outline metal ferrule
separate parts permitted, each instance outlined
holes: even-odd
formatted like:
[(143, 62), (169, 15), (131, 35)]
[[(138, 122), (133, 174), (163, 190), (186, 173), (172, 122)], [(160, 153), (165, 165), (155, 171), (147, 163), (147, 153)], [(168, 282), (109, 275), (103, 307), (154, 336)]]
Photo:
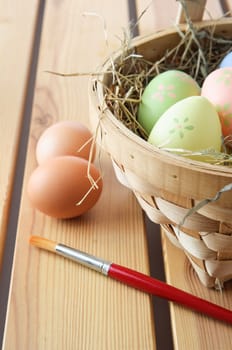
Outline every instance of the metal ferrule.
[(95, 257), (86, 253), (80, 251), (69, 247), (62, 244), (57, 244), (56, 249), (56, 251), (58, 254), (75, 261), (83, 265), (99, 272), (107, 276), (110, 268), (111, 262), (106, 261)]

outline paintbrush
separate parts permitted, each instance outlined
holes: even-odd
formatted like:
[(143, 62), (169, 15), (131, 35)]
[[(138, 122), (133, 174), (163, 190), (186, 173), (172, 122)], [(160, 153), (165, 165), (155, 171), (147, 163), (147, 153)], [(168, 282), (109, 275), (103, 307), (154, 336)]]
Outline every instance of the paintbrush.
[(156, 279), (139, 272), (111, 262), (103, 260), (78, 250), (45, 238), (38, 236), (30, 236), (30, 242), (31, 244), (38, 247), (52, 252), (75, 261), (83, 265), (130, 286), (152, 295), (154, 295), (182, 305), (193, 310), (225, 322), (232, 323), (232, 311), (224, 308), (179, 289)]

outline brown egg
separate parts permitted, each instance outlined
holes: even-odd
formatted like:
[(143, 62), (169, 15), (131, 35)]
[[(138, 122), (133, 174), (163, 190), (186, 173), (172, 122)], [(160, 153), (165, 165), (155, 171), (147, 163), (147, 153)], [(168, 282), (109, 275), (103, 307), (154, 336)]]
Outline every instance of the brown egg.
[[(93, 164), (91, 164), (85, 159), (73, 156), (61, 156), (50, 159), (46, 162), (36, 168), (30, 177), (27, 188), (28, 196), (33, 206), (40, 211), (49, 216), (57, 218), (70, 218), (82, 215), (93, 207), (99, 198), (102, 190), (102, 179), (98, 170)], [(91, 182), (88, 175), (88, 164), (89, 166), (89, 173), (94, 181), (95, 183), (95, 187)]]
[[(90, 156), (91, 148), (93, 136), (89, 129), (81, 123), (77, 121), (61, 121), (51, 126), (44, 131), (38, 141), (36, 148), (36, 157), (38, 164), (42, 164), (49, 159), (57, 156), (70, 155), (76, 156), (84, 158), (88, 160)], [(93, 152), (91, 161), (95, 160), (94, 159), (95, 151), (95, 147), (92, 148)]]

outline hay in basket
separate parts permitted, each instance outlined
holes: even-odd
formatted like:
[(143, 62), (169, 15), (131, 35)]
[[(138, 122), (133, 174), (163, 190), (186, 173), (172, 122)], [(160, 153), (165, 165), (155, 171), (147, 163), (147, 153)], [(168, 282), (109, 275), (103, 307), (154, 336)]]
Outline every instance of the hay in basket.
[(91, 78), (90, 91), (90, 116), (94, 128), (100, 127), (99, 144), (110, 154), (116, 174), (120, 182), (132, 190), (141, 206), (151, 220), (161, 225), (164, 231), (172, 243), (183, 249), (202, 283), (208, 287), (222, 287), (224, 282), (232, 278), (232, 180), (231, 155), (226, 152), (226, 139), (225, 146), (225, 153), (217, 154), (207, 150), (212, 157), (212, 164), (193, 160), (158, 148), (148, 143), (146, 133), (137, 122), (137, 111), (143, 90), (150, 79), (161, 72), (171, 69), (179, 69), (188, 73), (201, 84), (203, 80), (209, 72), (215, 69), (222, 58), (232, 48), (232, 21), (227, 18), (215, 21), (203, 21), (194, 23), (190, 20), (188, 12), (185, 11), (187, 23), (170, 29), (143, 37), (136, 38), (131, 41), (126, 40), (121, 50), (113, 54), (101, 68), (97, 75)]

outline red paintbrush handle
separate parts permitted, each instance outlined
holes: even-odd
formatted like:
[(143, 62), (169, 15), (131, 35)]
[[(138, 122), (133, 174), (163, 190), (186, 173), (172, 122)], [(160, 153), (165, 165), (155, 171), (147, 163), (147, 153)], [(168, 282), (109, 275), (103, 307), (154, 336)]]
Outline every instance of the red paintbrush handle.
[(112, 263), (109, 270), (108, 275), (109, 276), (130, 286), (148, 293), (154, 295), (164, 298), (170, 301), (176, 302), (194, 310), (212, 317), (226, 322), (232, 323), (232, 311), (229, 310), (212, 303), (176, 288), (165, 283), (138, 272), (122, 266)]

